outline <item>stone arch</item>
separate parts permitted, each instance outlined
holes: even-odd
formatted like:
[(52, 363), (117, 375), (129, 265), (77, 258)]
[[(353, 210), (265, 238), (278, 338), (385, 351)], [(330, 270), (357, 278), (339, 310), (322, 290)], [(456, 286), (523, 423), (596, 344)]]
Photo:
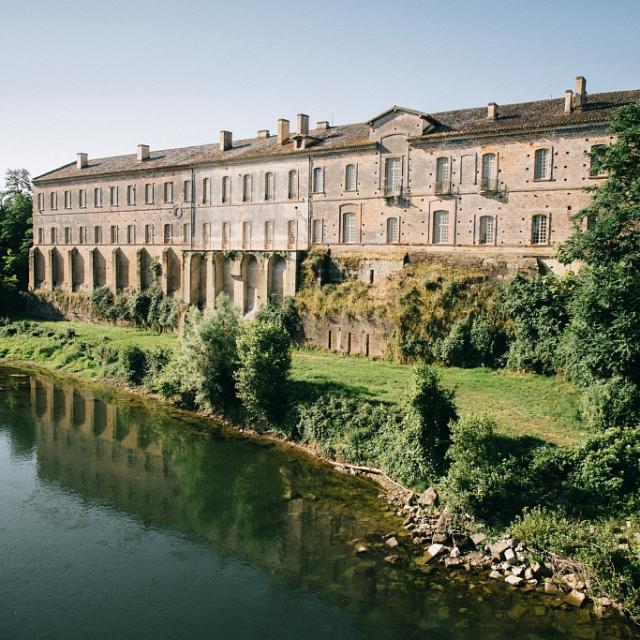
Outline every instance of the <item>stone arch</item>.
[(95, 288), (106, 286), (106, 268), (107, 266), (105, 257), (102, 254), (98, 249), (93, 249), (93, 283)]
[(222, 283), (223, 287), (222, 289), (224, 293), (228, 296), (232, 303), (234, 302), (234, 280), (233, 276), (234, 266), (234, 260), (230, 257), (225, 257), (223, 265), (223, 274)]
[(168, 249), (166, 253), (166, 264), (167, 272), (166, 276), (167, 290), (167, 295), (172, 295), (180, 290), (182, 278), (181, 269), (181, 262), (179, 257), (172, 249)]
[(71, 249), (71, 270), (72, 272), (71, 277), (72, 291), (78, 291), (85, 282), (85, 263), (84, 258), (77, 248)]
[(242, 270), (242, 275), (244, 294), (243, 312), (247, 314), (256, 310), (257, 306), (257, 301), (259, 290), (259, 282), (260, 268), (257, 260), (254, 255), (248, 255), (243, 259)]
[(286, 260), (280, 256), (275, 256), (270, 260), (269, 271), (269, 289), (268, 291), (269, 297), (273, 297), (280, 300), (284, 297), (284, 290), (286, 270)]
[(118, 248), (115, 252), (115, 260), (116, 276), (115, 280), (116, 290), (121, 291), (127, 289), (130, 284), (130, 280), (129, 276), (130, 270), (130, 263), (129, 259), (123, 251)]
[(51, 254), (51, 268), (52, 272), (51, 276), (53, 288), (60, 286), (64, 283), (64, 261), (62, 256), (58, 250), (54, 248)]
[(204, 308), (206, 303), (207, 291), (207, 260), (205, 256), (201, 254), (192, 254), (190, 261), (190, 295), (189, 302), (196, 305), (200, 308)]
[(44, 257), (41, 251), (37, 247), (34, 251), (34, 288), (39, 289), (46, 278), (46, 262)]

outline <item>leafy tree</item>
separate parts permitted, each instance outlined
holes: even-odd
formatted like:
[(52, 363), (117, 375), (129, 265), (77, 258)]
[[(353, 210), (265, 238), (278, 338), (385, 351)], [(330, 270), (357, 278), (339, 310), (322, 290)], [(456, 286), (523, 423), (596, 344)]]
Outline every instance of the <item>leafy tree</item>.
[[(631, 405), (637, 405), (637, 397), (640, 390), (640, 289), (640, 103), (620, 108), (613, 116), (610, 131), (616, 135), (616, 142), (597, 155), (598, 167), (608, 173), (608, 180), (595, 190), (593, 202), (575, 217), (575, 229), (573, 235), (560, 251), (560, 258), (566, 263), (578, 260), (584, 264), (579, 276), (579, 288), (570, 306), (571, 321), (568, 327), (564, 351), (569, 375), (584, 386), (615, 377), (622, 384), (632, 383), (636, 393), (626, 393)], [(616, 394), (618, 403), (622, 394)]]
[(0, 192), (0, 305), (15, 300), (15, 291), (20, 290), (26, 290), (28, 282), (28, 261), (29, 249), (32, 243), (32, 201), (29, 175), (26, 170), (7, 170), (4, 190)]
[(235, 374), (237, 396), (241, 401), (247, 418), (258, 423), (277, 424), (284, 418), (287, 406), (287, 379), (291, 364), (291, 339), (285, 327), (279, 322), (255, 322), (248, 325), (237, 341), (239, 366)]

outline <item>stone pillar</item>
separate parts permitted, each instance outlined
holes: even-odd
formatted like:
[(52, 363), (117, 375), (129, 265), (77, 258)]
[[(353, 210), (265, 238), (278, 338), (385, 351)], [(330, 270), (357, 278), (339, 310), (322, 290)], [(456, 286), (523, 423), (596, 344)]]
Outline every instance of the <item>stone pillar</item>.
[(35, 290), (36, 286), (36, 248), (32, 246), (29, 250), (28, 258), (29, 268), (29, 272), (28, 289), (31, 291)]
[(88, 257), (89, 288), (92, 293), (96, 288), (95, 265), (95, 256), (96, 248), (89, 250)]
[(50, 291), (53, 291), (54, 287), (54, 275), (53, 271), (54, 265), (54, 248), (49, 248), (46, 253), (45, 277), (45, 281)]
[(67, 250), (66, 260), (65, 279), (65, 283), (64, 287), (66, 291), (73, 292), (74, 274), (74, 255), (75, 249)]
[(118, 252), (120, 250), (116, 248), (112, 250), (111, 257), (111, 287), (113, 294), (117, 293), (118, 289), (118, 283), (119, 279), (118, 266), (119, 262), (118, 259)]
[(169, 265), (169, 258), (168, 249), (163, 249), (161, 256), (161, 287), (162, 291), (166, 296), (168, 293), (168, 287)]
[(264, 304), (268, 303), (269, 291), (269, 284), (270, 268), (273, 258), (271, 254), (265, 253), (262, 258), (259, 296)]
[(206, 309), (213, 309), (215, 304), (216, 292), (216, 280), (217, 272), (215, 254), (209, 253), (205, 253), (204, 256), (205, 264), (204, 268), (207, 275), (206, 278)]
[(196, 304), (198, 301), (193, 299), (193, 294), (191, 286), (192, 284), (192, 264), (194, 256), (193, 252), (183, 252), (183, 276), (182, 280), (183, 294), (182, 299), (188, 304)]
[(136, 286), (138, 291), (142, 291), (144, 287), (143, 276), (142, 269), (143, 271), (142, 250), (141, 248), (136, 251), (136, 259), (135, 278)]

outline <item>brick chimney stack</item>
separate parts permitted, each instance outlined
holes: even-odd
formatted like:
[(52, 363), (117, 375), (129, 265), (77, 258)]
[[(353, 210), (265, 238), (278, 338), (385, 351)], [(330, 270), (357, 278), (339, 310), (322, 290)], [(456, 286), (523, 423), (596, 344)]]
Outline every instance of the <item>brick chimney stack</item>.
[(278, 143), (282, 145), (286, 143), (289, 139), (290, 131), (290, 124), (289, 120), (285, 119), (279, 119), (277, 122), (277, 139)]
[(150, 149), (149, 145), (143, 144), (139, 144), (137, 148), (137, 160), (140, 162), (144, 161), (149, 160), (150, 156)]
[(573, 107), (574, 95), (572, 90), (566, 90), (565, 93), (564, 113), (570, 113), (573, 111)]
[(575, 94), (574, 107), (577, 109), (582, 109), (585, 105), (587, 100), (586, 79), (582, 76), (578, 76), (576, 79), (576, 90)]
[(226, 151), (232, 148), (232, 132), (224, 130), (220, 130), (220, 151)]
[(77, 168), (80, 169), (86, 168), (88, 165), (88, 157), (87, 153), (78, 153), (77, 156)]
[(498, 112), (498, 105), (494, 102), (490, 102), (489, 104), (488, 102), (487, 118), (490, 120), (494, 120), (497, 118)]
[(309, 116), (301, 113), (297, 115), (297, 135), (309, 135)]

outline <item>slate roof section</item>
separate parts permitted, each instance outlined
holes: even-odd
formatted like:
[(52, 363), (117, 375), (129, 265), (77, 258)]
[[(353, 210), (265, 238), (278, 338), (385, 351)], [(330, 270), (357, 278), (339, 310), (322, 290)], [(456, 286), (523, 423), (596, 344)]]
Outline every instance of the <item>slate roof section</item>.
[[(371, 144), (368, 122), (311, 130), (310, 135), (319, 140), (312, 147), (301, 151), (294, 149), (293, 141), (280, 146), (275, 136), (234, 141), (231, 149), (221, 153), (218, 144), (212, 144), (156, 151), (152, 150), (148, 161), (138, 162), (136, 153), (105, 158), (89, 158), (88, 167), (78, 170), (75, 161), (33, 179), (34, 183), (41, 182), (96, 177), (122, 173), (158, 169), (188, 167), (196, 165), (232, 162), (282, 156), (365, 147)], [(512, 132), (554, 127), (567, 127), (607, 122), (615, 109), (623, 105), (640, 101), (640, 89), (634, 90), (589, 94), (585, 108), (564, 114), (564, 98), (518, 103), (498, 106), (498, 117), (494, 120), (487, 119), (487, 106), (429, 114), (393, 106), (382, 114), (396, 109), (415, 113), (435, 123), (435, 127), (414, 141), (436, 140), (455, 136)]]

